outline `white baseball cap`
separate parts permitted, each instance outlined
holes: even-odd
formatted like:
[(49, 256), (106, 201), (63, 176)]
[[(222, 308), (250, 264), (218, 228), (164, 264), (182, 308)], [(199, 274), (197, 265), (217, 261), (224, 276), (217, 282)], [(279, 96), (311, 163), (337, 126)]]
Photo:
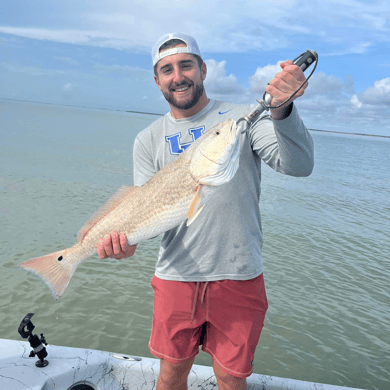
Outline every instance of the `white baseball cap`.
[[(153, 67), (164, 57), (180, 53), (188, 53), (197, 55), (201, 57), (200, 51), (196, 41), (193, 37), (183, 33), (170, 33), (161, 37), (156, 43), (153, 47), (152, 51), (152, 55)], [(166, 42), (173, 39), (178, 39), (184, 42), (188, 46), (184, 47), (176, 47), (160, 52), (160, 47)]]

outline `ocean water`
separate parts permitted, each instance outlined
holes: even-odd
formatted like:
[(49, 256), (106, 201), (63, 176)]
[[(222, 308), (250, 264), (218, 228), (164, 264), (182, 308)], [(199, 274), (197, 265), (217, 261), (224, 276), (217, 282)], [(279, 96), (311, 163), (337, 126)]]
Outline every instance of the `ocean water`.
[[(291, 178), (274, 172), (265, 165), (263, 170), (261, 207), (264, 236), (264, 275), (269, 303), (265, 324), (256, 353), (254, 371), (263, 374), (368, 389), (390, 389), (390, 143), (388, 139), (312, 132), (315, 145), (315, 170), (309, 178)], [(63, 297), (56, 301), (38, 278), (19, 269), (18, 265), (27, 259), (56, 251), (72, 245), (80, 228), (94, 211), (121, 185), (132, 185), (132, 146), (136, 134), (154, 120), (154, 116), (0, 100), (0, 338), (21, 339), (16, 329), (26, 313), (35, 312), (33, 320), (37, 333), (43, 332), (49, 344), (88, 348), (151, 357), (147, 346), (151, 328), (153, 293), (150, 285), (159, 246), (159, 237), (140, 244), (134, 257), (125, 260), (101, 259), (94, 255), (80, 265)], [(211, 365), (211, 358), (202, 352), (195, 359), (197, 364)]]

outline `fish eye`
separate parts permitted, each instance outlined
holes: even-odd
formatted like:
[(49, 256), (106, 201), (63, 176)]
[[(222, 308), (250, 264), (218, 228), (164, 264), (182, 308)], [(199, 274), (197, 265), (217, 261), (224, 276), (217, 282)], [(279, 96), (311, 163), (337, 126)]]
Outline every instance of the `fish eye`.
[(58, 261), (62, 261), (63, 260), (63, 256), (60, 256), (58, 259)]
[(217, 130), (216, 135), (219, 135), (221, 133), (218, 131)]

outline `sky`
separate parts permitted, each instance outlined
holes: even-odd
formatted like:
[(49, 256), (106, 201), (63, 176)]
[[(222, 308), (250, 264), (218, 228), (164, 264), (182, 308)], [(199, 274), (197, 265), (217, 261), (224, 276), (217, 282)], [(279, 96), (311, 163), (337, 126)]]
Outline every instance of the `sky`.
[(355, 0), (276, 0), (217, 1), (207, 0), (150, 0), (70, 0), (64, 1), (42, 0), (16, 0), (2, 2), (0, 9), (0, 98), (115, 110), (123, 110), (165, 113), (170, 109), (154, 82), (150, 51), (153, 45), (164, 34), (177, 31), (193, 35), (197, 41), (208, 69), (205, 85), (207, 97), (240, 103), (253, 103), (262, 98), (265, 86), (280, 70), (279, 62), (296, 57), (307, 50), (315, 50), (319, 56), (318, 66), (303, 96), (296, 100), (296, 106), (307, 127), (313, 129), (383, 135), (390, 136), (390, 2), (386, 0), (359, 1)]

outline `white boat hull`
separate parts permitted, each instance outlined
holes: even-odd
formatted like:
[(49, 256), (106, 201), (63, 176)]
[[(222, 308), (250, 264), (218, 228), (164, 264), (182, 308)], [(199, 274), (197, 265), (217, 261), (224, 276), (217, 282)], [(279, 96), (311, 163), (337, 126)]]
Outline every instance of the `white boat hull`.
[[(35, 364), (37, 357), (29, 358), (31, 348), (28, 342), (3, 339), (0, 339), (0, 390), (135, 390), (140, 389), (144, 390), (155, 389), (159, 370), (159, 360), (142, 357), (139, 361), (132, 359), (136, 357), (95, 350), (82, 349), (49, 345), (47, 347), (49, 365), (43, 368), (37, 368)], [(247, 380), (249, 389), (264, 390), (351, 390), (351, 388), (300, 381), (257, 374), (252, 374)], [(188, 378), (188, 389), (195, 390), (202, 390), (215, 389), (217, 384), (211, 367), (194, 365)]]

